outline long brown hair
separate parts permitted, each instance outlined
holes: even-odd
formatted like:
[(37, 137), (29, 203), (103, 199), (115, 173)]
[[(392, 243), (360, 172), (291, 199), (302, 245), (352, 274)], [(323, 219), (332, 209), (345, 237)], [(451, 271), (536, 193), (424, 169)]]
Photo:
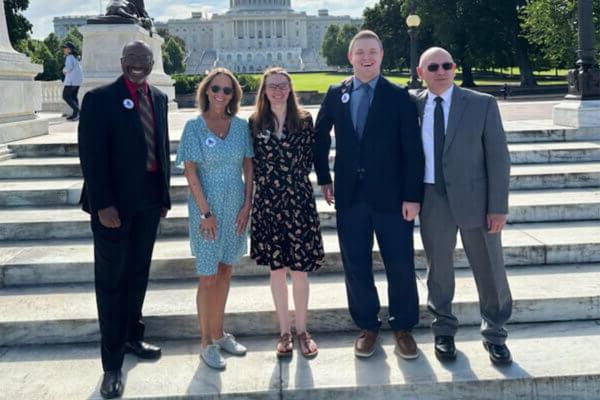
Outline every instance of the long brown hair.
[(307, 112), (303, 110), (298, 101), (292, 85), (291, 77), (286, 70), (280, 67), (273, 67), (267, 69), (264, 73), (259, 87), (256, 99), (255, 111), (250, 117), (254, 133), (267, 130), (274, 132), (278, 130), (277, 121), (276, 117), (271, 108), (270, 102), (266, 94), (267, 78), (272, 75), (278, 74), (286, 77), (290, 88), (287, 103), (285, 124), (289, 132), (297, 132), (302, 129), (303, 120), (306, 118)]
[(220, 74), (224, 75), (230, 78), (233, 90), (232, 97), (225, 110), (227, 115), (231, 116), (235, 116), (240, 108), (240, 104), (243, 93), (240, 84), (232, 72), (225, 68), (219, 67), (210, 71), (206, 77), (199, 84), (196, 94), (196, 100), (199, 108), (202, 112), (209, 110), (209, 103), (208, 96), (206, 93), (209, 89), (213, 79)]

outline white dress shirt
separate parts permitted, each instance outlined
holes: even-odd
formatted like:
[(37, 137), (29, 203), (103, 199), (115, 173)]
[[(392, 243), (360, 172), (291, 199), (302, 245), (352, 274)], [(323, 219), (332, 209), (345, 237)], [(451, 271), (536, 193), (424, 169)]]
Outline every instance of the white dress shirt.
[[(425, 158), (425, 166), (424, 183), (435, 184), (435, 172), (434, 133), (434, 112), (436, 104), (434, 100), (438, 96), (428, 91), (427, 91), (425, 104), (422, 121), (422, 141)], [(449, 114), (451, 106), (452, 96), (454, 86), (452, 86), (439, 96), (443, 98), (442, 106), (444, 117), (444, 121), (445, 133), (448, 125)]]

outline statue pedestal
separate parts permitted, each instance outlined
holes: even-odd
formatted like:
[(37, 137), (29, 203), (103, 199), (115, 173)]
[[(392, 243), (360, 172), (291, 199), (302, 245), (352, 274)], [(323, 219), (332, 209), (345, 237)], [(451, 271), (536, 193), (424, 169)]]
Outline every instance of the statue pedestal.
[(27, 57), (14, 51), (10, 52), (1, 50), (0, 51), (0, 93), (2, 93), (2, 101), (0, 101), (0, 144), (49, 133), (47, 121), (38, 119), (35, 114), (35, 110), (41, 110), (41, 83), (32, 79), (42, 70), (42, 65), (32, 64)]
[(554, 124), (577, 128), (594, 127), (600, 127), (600, 100), (565, 100), (553, 107), (553, 120)]
[(83, 37), (82, 60), (82, 66), (84, 77), (84, 81), (79, 93), (80, 100), (84, 94), (91, 89), (114, 81), (122, 72), (120, 60), (123, 48), (126, 44), (135, 40), (142, 40), (152, 48), (154, 59), (154, 67), (148, 79), (149, 83), (156, 86), (168, 96), (170, 109), (176, 108), (174, 82), (164, 71), (163, 67), (161, 46), (164, 41), (159, 35), (150, 36), (148, 32), (137, 24), (93, 24), (79, 27)]
[(8, 36), (4, 7), (0, 7), (0, 93), (2, 97), (0, 104), (0, 143), (4, 143), (49, 133), (47, 121), (38, 119), (34, 112), (41, 109), (41, 84), (32, 79), (42, 70), (42, 65), (32, 64), (26, 56), (17, 52), (12, 48)]

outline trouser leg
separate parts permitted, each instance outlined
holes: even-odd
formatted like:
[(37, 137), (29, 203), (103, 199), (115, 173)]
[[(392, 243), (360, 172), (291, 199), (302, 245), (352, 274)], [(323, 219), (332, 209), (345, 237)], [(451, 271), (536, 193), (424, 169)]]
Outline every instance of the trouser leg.
[(142, 321), (142, 309), (147, 287), (149, 272), (153, 249), (160, 217), (160, 208), (154, 208), (136, 214), (132, 219), (132, 224), (130, 232), (130, 248), (128, 260), (128, 274), (127, 278), (128, 298), (127, 304), (128, 314), (127, 318), (128, 322), (128, 335), (127, 340), (131, 341), (142, 340), (144, 335), (144, 325)]
[(482, 318), (481, 333), (487, 341), (496, 344), (504, 344), (507, 336), (505, 325), (511, 316), (512, 308), (512, 299), (503, 259), (501, 238), (501, 234), (489, 234), (483, 226), (482, 228), (465, 230), (461, 229), (461, 236), (464, 248), (473, 272), (479, 296), (480, 310)]
[(378, 317), (380, 306), (378, 295), (374, 282), (372, 263), (373, 231), (373, 224), (368, 205), (361, 201), (357, 201), (351, 206), (336, 212), (338, 237), (345, 275), (345, 279), (349, 309), (352, 319), (359, 328), (378, 332), (381, 323)]
[(127, 310), (126, 306), (127, 300), (127, 261), (129, 249), (129, 233), (130, 221), (121, 220), (122, 224), (120, 228), (113, 229), (103, 227), (96, 217), (92, 217), (92, 228), (94, 235), (95, 283), (96, 299), (101, 337), (101, 351), (103, 370), (108, 371), (117, 370), (121, 368), (124, 356), (124, 345), (127, 327)]
[(433, 185), (426, 185), (423, 206), (420, 215), (420, 230), (428, 264), (427, 280), (428, 294), (428, 308), (433, 315), (432, 328), (434, 336), (454, 336), (458, 328), (458, 321), (452, 312), (452, 301), (454, 296), (455, 286), (454, 265), (453, 260), (456, 243), (457, 227), (450, 210), (447, 197), (436, 192)]
[(77, 95), (79, 88), (78, 86), (64, 86), (63, 91), (63, 99), (69, 106), (73, 111), (73, 116), (78, 115), (79, 111), (78, 101), (77, 99)]
[(389, 323), (393, 330), (410, 330), (418, 323), (419, 315), (419, 306), (414, 263), (413, 229), (414, 223), (405, 221), (400, 212), (392, 214), (386, 214), (374, 213), (374, 227), (381, 255), (386, 272), (388, 285)]

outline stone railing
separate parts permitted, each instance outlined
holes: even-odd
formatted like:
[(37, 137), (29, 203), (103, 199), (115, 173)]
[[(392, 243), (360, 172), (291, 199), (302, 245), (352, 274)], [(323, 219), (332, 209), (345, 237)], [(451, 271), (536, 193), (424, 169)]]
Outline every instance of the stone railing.
[(42, 93), (42, 106), (41, 110), (47, 112), (66, 112), (71, 109), (67, 105), (62, 98), (63, 84), (59, 79), (55, 81), (41, 81)]

